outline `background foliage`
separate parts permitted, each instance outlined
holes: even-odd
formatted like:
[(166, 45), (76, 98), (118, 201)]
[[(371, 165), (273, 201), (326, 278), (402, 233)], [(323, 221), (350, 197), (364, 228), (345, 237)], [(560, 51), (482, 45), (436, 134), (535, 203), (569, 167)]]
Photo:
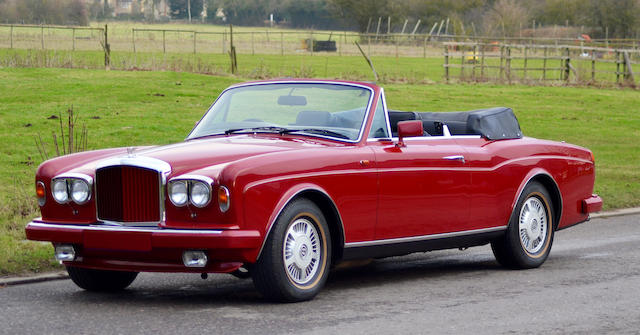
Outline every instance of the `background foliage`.
[[(113, 16), (114, 10), (103, 0), (0, 0), (0, 23), (15, 23), (87, 25), (89, 20), (120, 19), (153, 21), (162, 20), (185, 20), (187, 16), (187, 5), (190, 1), (192, 18), (200, 18), (196, 22), (227, 24), (258, 26), (270, 25), (269, 17), (272, 13), (275, 23), (284, 27), (322, 29), (349, 29), (374, 32), (378, 29), (378, 21), (381, 21), (380, 33), (387, 33), (389, 18), (392, 32), (400, 32), (406, 19), (413, 26), (420, 19), (419, 33), (429, 32), (434, 23), (448, 20), (447, 33), (504, 36), (543, 34), (550, 35), (550, 31), (539, 28), (554, 26), (553, 33), (558, 34), (558, 27), (578, 27), (580, 32), (587, 33), (595, 37), (637, 38), (640, 33), (640, 0), (414, 0), (168, 0), (171, 16), (160, 18), (153, 14), (160, 4), (160, 0), (132, 0), (132, 13)], [(206, 13), (206, 18), (201, 18), (201, 13)]]

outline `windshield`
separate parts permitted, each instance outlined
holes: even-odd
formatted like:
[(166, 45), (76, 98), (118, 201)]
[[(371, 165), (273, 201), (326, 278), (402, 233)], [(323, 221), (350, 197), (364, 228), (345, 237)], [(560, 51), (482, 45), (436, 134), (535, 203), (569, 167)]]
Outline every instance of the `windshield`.
[(284, 134), (292, 133), (354, 141), (360, 138), (360, 134), (372, 93), (368, 88), (343, 84), (313, 83), (271, 83), (238, 87), (226, 90), (218, 99), (191, 133), (187, 139), (219, 134), (269, 132)]

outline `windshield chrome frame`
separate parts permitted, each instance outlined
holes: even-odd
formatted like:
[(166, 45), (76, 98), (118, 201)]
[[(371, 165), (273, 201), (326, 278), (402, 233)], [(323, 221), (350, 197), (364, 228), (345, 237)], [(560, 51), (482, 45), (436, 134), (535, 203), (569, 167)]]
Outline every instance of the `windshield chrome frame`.
[[(233, 89), (253, 86), (281, 84), (319, 84), (345, 86), (349, 86), (366, 89), (371, 93), (367, 103), (365, 113), (362, 124), (359, 131), (358, 138), (354, 140), (314, 134), (299, 133), (295, 135), (300, 135), (321, 138), (350, 143), (358, 143), (362, 140), (364, 132), (368, 123), (368, 120), (372, 103), (376, 93), (374, 89), (368, 86), (355, 83), (324, 81), (300, 81), (292, 80), (290, 81), (273, 81), (248, 83), (233, 85), (222, 91), (196, 124), (185, 139), (186, 140), (191, 140), (200, 138), (201, 137), (190, 138), (191, 135), (195, 129), (208, 113), (211, 109), (226, 92)], [(214, 133), (209, 135), (203, 135), (202, 137), (224, 135), (224, 133)]]

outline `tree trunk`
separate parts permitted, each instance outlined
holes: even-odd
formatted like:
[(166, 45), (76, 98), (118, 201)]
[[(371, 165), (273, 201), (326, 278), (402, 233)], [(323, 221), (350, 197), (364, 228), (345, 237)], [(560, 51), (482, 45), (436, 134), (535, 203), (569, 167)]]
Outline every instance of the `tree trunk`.
[(189, 23), (191, 23), (191, 7), (190, 5), (191, 1), (189, 0), (187, 1), (187, 5), (188, 17)]

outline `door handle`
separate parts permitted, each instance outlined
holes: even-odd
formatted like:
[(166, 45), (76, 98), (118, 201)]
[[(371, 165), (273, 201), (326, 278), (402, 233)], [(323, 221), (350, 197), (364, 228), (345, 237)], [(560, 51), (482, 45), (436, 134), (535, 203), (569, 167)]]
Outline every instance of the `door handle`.
[(453, 156), (449, 156), (443, 157), (443, 159), (448, 160), (456, 160), (460, 161), (464, 164), (466, 162), (464, 156), (462, 155), (451, 155)]

